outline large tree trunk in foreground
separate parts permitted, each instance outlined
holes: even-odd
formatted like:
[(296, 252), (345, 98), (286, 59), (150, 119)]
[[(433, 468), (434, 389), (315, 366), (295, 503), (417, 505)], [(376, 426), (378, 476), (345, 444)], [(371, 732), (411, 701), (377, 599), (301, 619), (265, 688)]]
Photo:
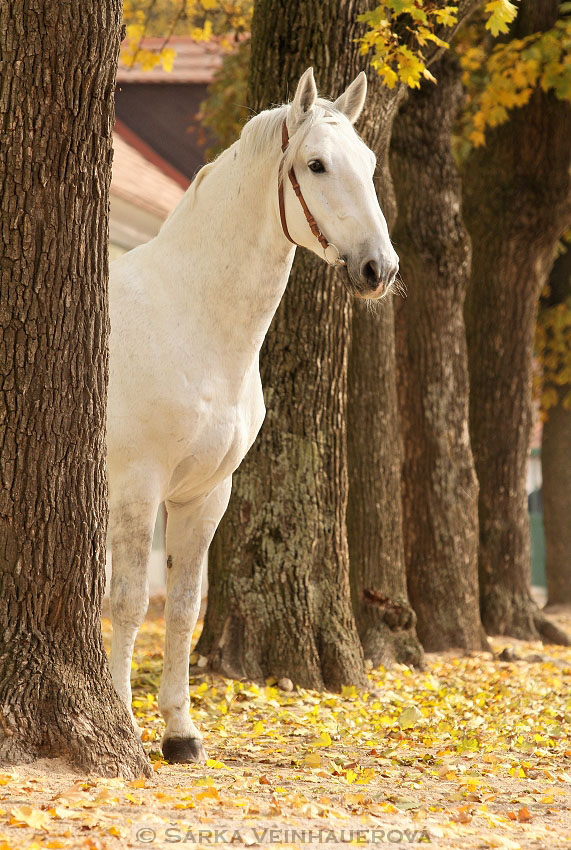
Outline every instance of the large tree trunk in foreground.
[[(354, 301), (348, 378), (347, 437), (349, 488), (347, 527), (351, 568), (351, 588), (354, 612), (365, 656), (377, 664), (389, 665), (393, 661), (414, 665), (422, 664), (423, 653), (415, 631), (416, 617), (408, 601), (402, 531), (401, 481), (401, 450), (397, 409), (393, 298), (391, 294), (373, 312), (362, 302)], [(378, 194), (390, 231), (396, 218), (396, 204), (388, 162), (388, 153), (393, 123), (404, 92), (400, 89), (390, 90), (382, 86), (374, 71), (371, 79), (365, 118), (360, 128), (364, 139), (376, 153), (378, 161), (376, 180)]]
[[(272, 324), (261, 357), (261, 372), (268, 414), (260, 436), (234, 479), (233, 497), (210, 551), (208, 608), (198, 651), (208, 656), (212, 667), (228, 675), (259, 679), (286, 676), (304, 687), (339, 689), (344, 683), (364, 684), (363, 656), (351, 608), (345, 518), (347, 491), (345, 412), (350, 307), (340, 279), (312, 254), (299, 250), (284, 299)], [(338, 95), (357, 73), (356, 16), (365, 3), (330, 0), (317, 4), (294, 0), (264, 0), (256, 4), (252, 32), (250, 103), (257, 109), (285, 100), (308, 65), (315, 64), (320, 90)]]
[[(543, 430), (541, 455), (543, 486), (543, 504), (546, 550), (547, 606), (571, 606), (571, 409), (563, 402), (571, 393), (571, 380), (564, 384), (550, 385), (558, 399), (557, 403), (549, 408)], [(550, 274), (548, 296), (541, 299), (540, 309), (556, 310), (568, 320), (571, 312), (571, 246), (567, 246), (567, 251), (557, 259)], [(559, 352), (563, 359), (568, 361), (569, 353)]]
[[(487, 132), (486, 146), (472, 151), (464, 167), (464, 212), (473, 247), (472, 278), (465, 307), (471, 388), (470, 407), (470, 432), (480, 489), (479, 506), (480, 536), (479, 567), (482, 620), (488, 632), (512, 635), (523, 639), (536, 638), (539, 631), (546, 640), (563, 639), (547, 622), (530, 599), (530, 549), (526, 486), (526, 472), (531, 420), (531, 368), (535, 318), (539, 294), (551, 266), (556, 242), (569, 218), (571, 142), (571, 105), (537, 89), (526, 107), (514, 109), (509, 122)], [(533, 0), (522, 0), (513, 35), (519, 37), (551, 27), (556, 19), (558, 3), (552, 0), (537, 5)]]
[(488, 645), (480, 622), (477, 561), (478, 549), (477, 484), (468, 434), (468, 374), (463, 305), (470, 274), (470, 242), (461, 215), (461, 184), (450, 146), (451, 131), (462, 97), (459, 71), (448, 56), (432, 67), (439, 85), (424, 81), (419, 91), (410, 94), (395, 123), (391, 148), (391, 167), (395, 185), (399, 215), (394, 236), (400, 252), (402, 276), (407, 288), (407, 299), (397, 304), (396, 323), (399, 400), (404, 447), (403, 480), (404, 534), (409, 595), (418, 619), (417, 629), (424, 648), (433, 652), (453, 647), (476, 650)]
[(104, 424), (105, 420), (107, 340), (107, 213), (110, 173), (114, 78), (120, 39), (121, 4), (116, 0), (88, 0), (80, 5), (70, 0), (12, 0), (0, 6), (0, 53), (3, 57), (0, 184), (2, 219), (0, 262), (0, 398), (2, 491), (0, 497), (0, 762), (26, 762), (39, 757), (60, 757), (84, 771), (135, 777), (148, 770), (145, 754), (111, 682), (100, 632), (100, 606), (104, 583), (106, 505)]

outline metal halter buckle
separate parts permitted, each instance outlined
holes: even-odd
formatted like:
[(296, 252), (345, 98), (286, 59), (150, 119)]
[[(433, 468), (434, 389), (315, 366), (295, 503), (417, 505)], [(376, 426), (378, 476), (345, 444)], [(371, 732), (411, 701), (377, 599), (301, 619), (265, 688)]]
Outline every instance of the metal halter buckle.
[(327, 263), (331, 266), (346, 266), (346, 259), (341, 256), (339, 250), (334, 244), (329, 242), (324, 250), (324, 257)]

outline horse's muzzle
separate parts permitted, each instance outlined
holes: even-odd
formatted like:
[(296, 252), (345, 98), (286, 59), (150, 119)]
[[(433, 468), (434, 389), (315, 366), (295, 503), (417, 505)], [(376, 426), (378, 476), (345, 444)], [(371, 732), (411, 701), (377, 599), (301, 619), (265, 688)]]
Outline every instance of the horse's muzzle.
[(398, 259), (393, 258), (365, 259), (360, 266), (359, 273), (360, 293), (362, 297), (371, 297), (376, 298), (380, 297), (391, 287), (395, 280), (399, 269)]

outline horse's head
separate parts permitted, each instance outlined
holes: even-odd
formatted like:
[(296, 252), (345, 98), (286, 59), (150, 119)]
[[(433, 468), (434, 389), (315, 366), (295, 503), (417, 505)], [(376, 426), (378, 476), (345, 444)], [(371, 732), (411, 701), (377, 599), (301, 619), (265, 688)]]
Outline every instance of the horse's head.
[[(350, 292), (360, 297), (378, 299), (388, 291), (398, 272), (398, 257), (391, 244), (385, 219), (379, 205), (373, 182), (376, 160), (375, 156), (352, 128), (363, 108), (367, 85), (365, 73), (361, 73), (334, 103), (319, 99), (311, 67), (301, 77), (293, 100), (287, 112), (282, 171), (284, 209), (282, 219), (285, 231), (292, 241), (311, 250), (322, 258), (345, 265)], [(310, 228), (312, 218), (322, 235), (322, 240)], [(305, 210), (299, 199), (299, 189), (306, 206)]]

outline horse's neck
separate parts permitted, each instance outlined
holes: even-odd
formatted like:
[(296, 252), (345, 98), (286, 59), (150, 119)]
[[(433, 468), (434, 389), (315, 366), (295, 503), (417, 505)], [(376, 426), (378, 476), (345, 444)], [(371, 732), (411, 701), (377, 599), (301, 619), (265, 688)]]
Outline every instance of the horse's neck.
[(277, 159), (263, 161), (261, 157), (243, 163), (238, 142), (221, 156), (193, 191), (188, 192), (166, 223), (155, 241), (168, 255), (173, 274), (170, 286), (178, 289), (177, 302), (187, 308), (190, 327), (206, 327), (210, 345), (219, 340), (228, 356), (238, 358), (244, 368), (257, 357), (272, 318), (284, 292), (293, 259), (293, 248), (284, 238), (277, 212)]

